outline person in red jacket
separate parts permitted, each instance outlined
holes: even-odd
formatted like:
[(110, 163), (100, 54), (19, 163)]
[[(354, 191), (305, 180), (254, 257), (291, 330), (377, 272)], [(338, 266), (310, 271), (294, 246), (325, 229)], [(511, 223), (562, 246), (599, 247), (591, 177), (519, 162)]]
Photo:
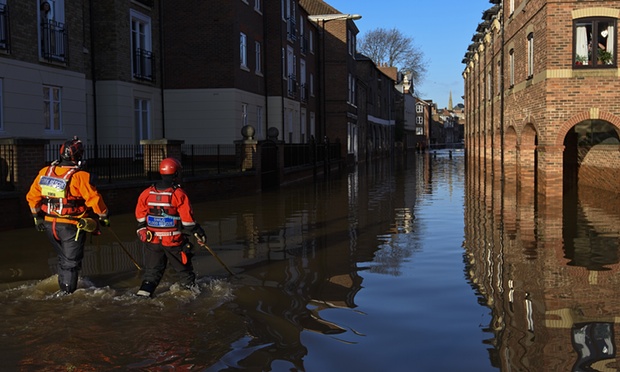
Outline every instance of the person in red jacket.
[(60, 149), (60, 159), (53, 162), (48, 166), (40, 170), (32, 184), (26, 196), (34, 221), (35, 226), (38, 231), (45, 231), (53, 247), (58, 255), (58, 280), (60, 288), (59, 295), (69, 294), (76, 290), (83, 257), (86, 233), (79, 234), (78, 221), (82, 218), (96, 214), (101, 224), (109, 227), (108, 210), (101, 195), (93, 184), (90, 174), (81, 168), (84, 149), (82, 143), (78, 138), (74, 137), (63, 144)]
[(139, 239), (145, 243), (145, 265), (142, 283), (137, 293), (138, 296), (151, 297), (162, 278), (168, 263), (174, 268), (180, 279), (180, 284), (186, 288), (191, 289), (195, 284), (195, 274), (193, 270), (191, 245), (187, 235), (192, 235), (202, 244), (206, 243), (207, 238), (205, 232), (199, 224), (195, 221), (191, 204), (187, 194), (177, 183), (182, 167), (180, 162), (173, 158), (165, 158), (160, 162), (159, 171), (162, 179), (142, 192), (139, 196), (135, 210), (135, 214), (138, 224), (137, 234)]

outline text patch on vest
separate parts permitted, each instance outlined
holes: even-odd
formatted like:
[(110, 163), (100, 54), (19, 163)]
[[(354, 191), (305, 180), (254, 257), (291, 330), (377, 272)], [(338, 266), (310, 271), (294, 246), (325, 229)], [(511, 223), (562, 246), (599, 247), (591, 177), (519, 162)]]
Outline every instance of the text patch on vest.
[(176, 223), (174, 217), (170, 216), (156, 216), (151, 215), (147, 216), (147, 225), (150, 227), (161, 227), (159, 228), (165, 227), (169, 228), (171, 227), (175, 227)]
[(63, 179), (54, 177), (44, 176), (40, 177), (39, 185), (41, 186), (42, 195), (50, 197), (61, 198), (66, 198), (66, 193), (67, 181)]

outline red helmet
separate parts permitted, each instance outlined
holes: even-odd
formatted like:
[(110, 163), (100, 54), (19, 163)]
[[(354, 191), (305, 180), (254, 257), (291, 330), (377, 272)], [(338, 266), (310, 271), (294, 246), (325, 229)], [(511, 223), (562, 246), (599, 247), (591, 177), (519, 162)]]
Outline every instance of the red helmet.
[(182, 169), (182, 165), (181, 164), (177, 159), (171, 158), (166, 158), (161, 161), (159, 168), (159, 173), (162, 175), (174, 175)]
[(62, 160), (68, 160), (76, 162), (81, 160), (84, 152), (84, 149), (82, 143), (77, 136), (74, 136), (73, 139), (66, 141), (60, 148), (60, 156)]

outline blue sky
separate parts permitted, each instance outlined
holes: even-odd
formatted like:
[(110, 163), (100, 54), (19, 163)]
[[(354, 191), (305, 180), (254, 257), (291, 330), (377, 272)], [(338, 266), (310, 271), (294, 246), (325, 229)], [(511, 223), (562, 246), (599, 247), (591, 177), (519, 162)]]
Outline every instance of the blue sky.
[(443, 1), (411, 0), (323, 0), (342, 13), (359, 14), (363, 17), (355, 22), (360, 31), (358, 37), (364, 35), (367, 31), (379, 28), (391, 29), (396, 28), (405, 35), (413, 38), (413, 44), (424, 53), (427, 64), (427, 72), (424, 81), (416, 88), (421, 94), (421, 98), (433, 100), (440, 108), (447, 107), (450, 91), (452, 91), (453, 104), (462, 103), (464, 85), (462, 76), (465, 66), (462, 61), (478, 25), (482, 20), (482, 13), (493, 5), (487, 0), (447, 0)]

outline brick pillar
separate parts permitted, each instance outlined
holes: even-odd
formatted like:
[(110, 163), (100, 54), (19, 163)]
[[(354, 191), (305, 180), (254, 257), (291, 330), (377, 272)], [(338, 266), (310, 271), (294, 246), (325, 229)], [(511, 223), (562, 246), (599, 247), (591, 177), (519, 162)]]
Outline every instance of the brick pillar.
[(145, 173), (149, 178), (153, 178), (159, 174), (159, 163), (165, 158), (172, 157), (182, 162), (182, 156), (181, 145), (185, 142), (181, 140), (157, 139), (159, 140), (140, 140), (140, 144), (144, 146), (143, 150), (144, 156), (143, 160)]
[(519, 185), (520, 189), (534, 189), (534, 185), (536, 173), (535, 165), (536, 149), (536, 145), (522, 145), (518, 147), (518, 153), (517, 157), (518, 165), (518, 169)]
[(7, 176), (5, 180), (2, 180), (5, 185), (21, 193), (29, 190), (31, 184), (41, 168), (47, 165), (45, 157), (45, 147), (49, 142), (48, 140), (24, 138), (6, 138), (0, 140), (0, 159), (2, 166), (6, 166)]
[(563, 154), (564, 146), (539, 146), (538, 155), (538, 194), (542, 196), (542, 202), (547, 203), (552, 202), (561, 204), (563, 195)]

